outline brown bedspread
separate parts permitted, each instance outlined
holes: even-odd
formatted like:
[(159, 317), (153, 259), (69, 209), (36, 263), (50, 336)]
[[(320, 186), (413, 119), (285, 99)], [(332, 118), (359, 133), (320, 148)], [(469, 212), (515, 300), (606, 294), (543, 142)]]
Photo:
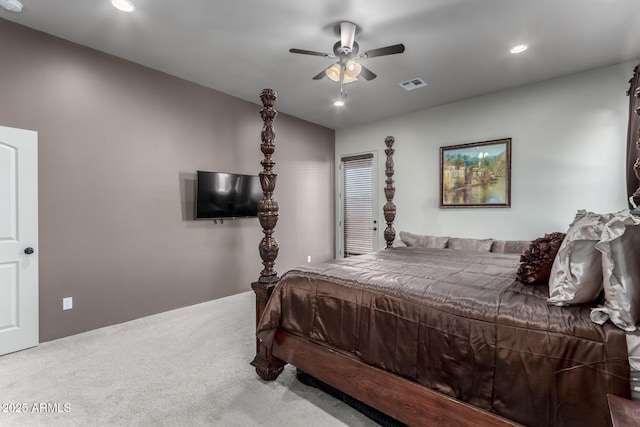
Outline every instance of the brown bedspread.
[(547, 289), (545, 285), (524, 285), (514, 280), (519, 258), (515, 255), (440, 249), (394, 248), (366, 255), (307, 266), (289, 272), (283, 276), (268, 304), (258, 328), (258, 337), (270, 347), (277, 327), (319, 343), (330, 346), (365, 362), (418, 382), (428, 387), (526, 425), (535, 426), (610, 426), (606, 393), (629, 397), (629, 366), (624, 332), (609, 324), (598, 326), (589, 319), (589, 307), (557, 307), (546, 303)]

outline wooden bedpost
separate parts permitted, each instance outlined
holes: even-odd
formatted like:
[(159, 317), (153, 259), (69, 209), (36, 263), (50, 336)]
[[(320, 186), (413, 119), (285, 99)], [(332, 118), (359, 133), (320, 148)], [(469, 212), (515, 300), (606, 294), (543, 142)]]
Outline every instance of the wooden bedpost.
[[(635, 207), (631, 212), (632, 214), (640, 216), (640, 187), (632, 194), (631, 198)], [(636, 176), (640, 181), (640, 157), (638, 157), (634, 165), (634, 171)], [(640, 100), (640, 87), (637, 87), (633, 96)], [(638, 138), (636, 142), (636, 146), (639, 151), (640, 149), (640, 127), (638, 130)], [(635, 111), (638, 116), (640, 116), (640, 105)]]
[(392, 248), (395, 238), (396, 232), (392, 225), (396, 214), (396, 207), (393, 201), (395, 190), (393, 177), (394, 173), (394, 168), (393, 155), (395, 150), (392, 147), (395, 141), (394, 137), (389, 136), (385, 138), (385, 143), (387, 147), (385, 151), (387, 158), (385, 164), (385, 172), (387, 177), (384, 191), (387, 202), (383, 208), (384, 215), (387, 226), (384, 232), (384, 237), (386, 241), (386, 248)]
[(259, 251), (264, 268), (259, 275), (258, 283), (276, 283), (279, 279), (278, 274), (274, 267), (280, 246), (273, 235), (279, 216), (279, 204), (273, 197), (276, 185), (277, 175), (273, 170), (275, 163), (272, 158), (275, 151), (275, 133), (273, 129), (273, 123), (278, 113), (273, 107), (277, 96), (276, 92), (270, 89), (263, 89), (260, 96), (264, 107), (259, 111), (264, 124), (261, 134), (261, 148), (264, 158), (261, 162), (263, 169), (259, 174), (264, 197), (258, 204), (258, 218), (263, 230), (264, 236), (259, 245)]
[[(277, 115), (277, 111), (273, 108), (277, 95), (273, 89), (263, 89), (260, 96), (263, 105), (260, 114), (264, 123), (261, 134), (261, 148), (264, 158), (261, 162), (263, 169), (259, 174), (261, 186), (263, 191), (263, 198), (258, 204), (258, 218), (263, 230), (264, 236), (259, 245), (259, 251), (264, 268), (261, 272), (257, 282), (253, 282), (251, 286), (256, 295), (256, 324), (260, 319), (277, 281), (279, 280), (278, 274), (274, 267), (279, 248), (278, 243), (273, 236), (274, 229), (277, 223), (279, 206), (273, 195), (276, 185), (277, 175), (273, 170), (275, 163), (272, 158), (275, 151), (275, 133), (273, 129), (273, 122)], [(275, 380), (282, 371), (285, 363), (273, 356), (271, 352), (256, 337), (256, 355), (251, 365), (255, 367), (258, 375), (265, 380)]]

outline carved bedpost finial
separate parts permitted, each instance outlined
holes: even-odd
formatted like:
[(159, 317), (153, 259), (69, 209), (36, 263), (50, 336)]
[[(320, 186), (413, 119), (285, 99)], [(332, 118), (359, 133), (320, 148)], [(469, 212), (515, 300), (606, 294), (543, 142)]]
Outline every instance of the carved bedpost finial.
[(261, 148), (264, 158), (261, 162), (263, 169), (259, 174), (264, 197), (258, 204), (258, 218), (263, 230), (264, 236), (259, 245), (259, 251), (264, 268), (261, 272), (258, 281), (260, 283), (273, 283), (279, 280), (278, 274), (274, 267), (279, 249), (278, 241), (272, 236), (277, 223), (279, 206), (273, 195), (276, 185), (277, 175), (273, 170), (275, 163), (272, 158), (275, 148), (275, 133), (273, 129), (273, 122), (277, 115), (277, 111), (273, 108), (277, 95), (273, 89), (263, 89), (260, 96), (263, 105), (260, 114), (264, 123), (261, 134)]
[(387, 147), (385, 150), (387, 157), (385, 164), (385, 172), (387, 177), (384, 191), (387, 202), (383, 208), (384, 215), (387, 226), (384, 232), (384, 236), (386, 243), (386, 248), (392, 247), (396, 236), (396, 232), (392, 225), (396, 214), (396, 207), (393, 201), (395, 193), (394, 181), (392, 178), (394, 174), (394, 168), (393, 155), (395, 150), (392, 147), (395, 141), (394, 137), (390, 136), (385, 138), (385, 143)]

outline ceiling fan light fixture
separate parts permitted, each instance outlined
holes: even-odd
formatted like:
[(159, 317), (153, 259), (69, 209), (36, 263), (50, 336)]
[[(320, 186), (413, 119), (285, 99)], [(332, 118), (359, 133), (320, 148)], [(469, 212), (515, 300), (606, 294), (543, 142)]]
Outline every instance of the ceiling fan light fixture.
[(344, 85), (358, 80), (360, 75), (369, 82), (378, 76), (366, 67), (357, 62), (358, 59), (363, 58), (378, 57), (402, 53), (406, 50), (404, 44), (398, 44), (369, 50), (363, 53), (359, 53), (359, 44), (355, 40), (356, 26), (353, 22), (344, 21), (339, 23), (340, 39), (333, 45), (332, 54), (309, 50), (293, 48), (289, 49), (290, 53), (318, 56), (335, 59), (335, 63), (325, 68), (316, 75), (311, 78), (314, 80), (322, 80), (326, 75), (331, 81), (339, 83), (341, 93), (344, 92)]
[(357, 62), (353, 60), (348, 60), (345, 66), (345, 82), (347, 82), (347, 80), (354, 81), (358, 79), (356, 78), (360, 75), (362, 68), (362, 66)]
[(339, 82), (340, 78), (340, 72), (341, 70), (340, 65), (336, 63), (327, 69), (325, 72), (328, 78), (335, 82)]
[[(339, 82), (340, 80), (341, 66), (338, 62), (327, 69), (325, 72), (328, 78), (335, 82)], [(361, 67), (360, 65), (356, 63), (358, 65), (357, 69), (357, 73), (353, 76), (353, 72), (349, 71), (348, 67), (345, 67), (345, 71), (343, 83), (348, 84), (346, 83), (351, 83), (357, 81), (357, 75), (360, 73)]]

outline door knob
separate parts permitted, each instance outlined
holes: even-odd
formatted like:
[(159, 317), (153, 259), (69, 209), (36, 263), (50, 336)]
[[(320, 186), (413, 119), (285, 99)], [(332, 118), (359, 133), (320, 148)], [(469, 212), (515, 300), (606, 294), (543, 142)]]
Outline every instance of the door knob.
[(27, 247), (24, 251), (25, 254), (30, 255), (34, 253), (34, 249), (31, 247)]

